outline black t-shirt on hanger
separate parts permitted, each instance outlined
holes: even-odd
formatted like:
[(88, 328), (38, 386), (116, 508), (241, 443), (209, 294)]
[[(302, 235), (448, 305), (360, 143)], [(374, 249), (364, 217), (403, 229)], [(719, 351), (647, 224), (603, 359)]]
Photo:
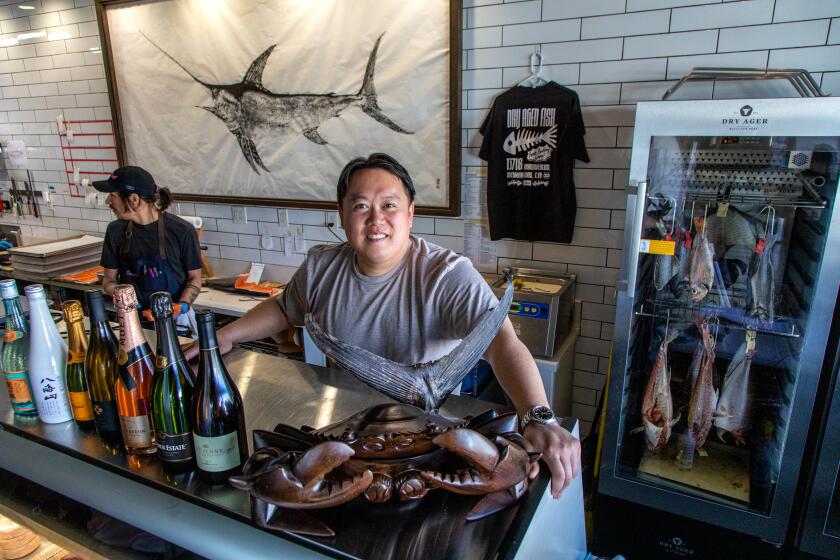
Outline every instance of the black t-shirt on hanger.
[(573, 178), (574, 159), (589, 162), (584, 140), (585, 132), (577, 93), (553, 82), (534, 88), (517, 86), (498, 96), (480, 130), (483, 140), (479, 154), (488, 164), (488, 208), (491, 239), (509, 238), (533, 241), (571, 242), (576, 214), (576, 202)]

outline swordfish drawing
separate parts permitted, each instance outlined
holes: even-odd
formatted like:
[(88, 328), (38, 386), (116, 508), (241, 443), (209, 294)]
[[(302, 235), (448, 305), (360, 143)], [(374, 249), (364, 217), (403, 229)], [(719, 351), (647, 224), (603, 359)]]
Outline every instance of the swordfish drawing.
[(236, 138), (245, 158), (256, 173), (260, 174), (260, 168), (270, 173), (269, 169), (263, 165), (253, 137), (277, 131), (281, 133), (299, 133), (315, 144), (324, 145), (328, 143), (318, 132), (318, 127), (327, 120), (338, 116), (349, 107), (357, 106), (376, 121), (397, 132), (404, 134), (414, 134), (399, 126), (380, 110), (374, 83), (375, 68), (378, 49), (384, 33), (379, 36), (369, 56), (361, 87), (356, 94), (275, 93), (265, 88), (262, 83), (263, 70), (276, 45), (271, 45), (252, 62), (241, 82), (230, 84), (211, 84), (200, 79), (150, 38), (140, 31), (145, 38), (193, 79), (208, 89), (212, 97), (212, 105), (199, 107), (208, 111), (221, 120)]

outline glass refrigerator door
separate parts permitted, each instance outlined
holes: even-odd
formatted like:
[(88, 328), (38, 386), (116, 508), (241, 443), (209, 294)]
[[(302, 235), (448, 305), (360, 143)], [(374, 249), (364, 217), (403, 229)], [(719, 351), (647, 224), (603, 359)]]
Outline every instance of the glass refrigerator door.
[[(782, 537), (781, 521), (772, 536), (754, 520), (773, 515), (787, 444), (803, 438), (808, 417), (797, 419), (793, 398), (802, 378), (809, 321), (814, 312), (814, 294), (828, 239), (840, 165), (840, 140), (835, 137), (659, 135), (648, 136), (646, 180), (635, 198), (637, 218), (627, 217), (636, 229), (627, 232), (635, 266), (625, 271), (628, 283), (618, 305), (618, 328), (612, 374), (624, 377), (611, 383), (610, 421), (615, 429), (607, 493), (765, 538)], [(787, 503), (796, 481), (790, 479), (785, 491)]]
[(835, 348), (834, 371), (834, 390), (830, 408), (823, 430), (822, 441), (809, 499), (805, 512), (805, 518), (800, 538), (799, 550), (824, 558), (840, 560), (840, 439), (837, 435), (840, 430), (840, 363), (840, 349), (835, 338), (832, 342)]

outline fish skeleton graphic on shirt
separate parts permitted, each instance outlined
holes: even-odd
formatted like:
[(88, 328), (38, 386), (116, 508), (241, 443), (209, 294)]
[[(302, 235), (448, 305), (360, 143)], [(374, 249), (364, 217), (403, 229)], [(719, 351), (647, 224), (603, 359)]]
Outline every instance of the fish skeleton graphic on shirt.
[(541, 143), (545, 143), (553, 149), (556, 147), (556, 139), (557, 125), (555, 124), (542, 133), (538, 133), (530, 129), (521, 129), (510, 133), (504, 141), (503, 146), (504, 151), (514, 156), (521, 151), (526, 150)]

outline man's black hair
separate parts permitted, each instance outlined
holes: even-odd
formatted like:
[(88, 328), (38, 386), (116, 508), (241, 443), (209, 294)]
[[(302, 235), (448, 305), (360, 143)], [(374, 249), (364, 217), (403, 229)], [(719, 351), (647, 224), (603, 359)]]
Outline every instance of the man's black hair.
[(340, 206), (348, 189), (351, 176), (357, 171), (363, 169), (383, 169), (400, 179), (404, 186), (409, 198), (410, 202), (414, 201), (416, 191), (412, 180), (407, 170), (394, 158), (384, 153), (372, 153), (367, 158), (359, 157), (352, 160), (344, 167), (339, 177), (337, 185), (337, 201)]

